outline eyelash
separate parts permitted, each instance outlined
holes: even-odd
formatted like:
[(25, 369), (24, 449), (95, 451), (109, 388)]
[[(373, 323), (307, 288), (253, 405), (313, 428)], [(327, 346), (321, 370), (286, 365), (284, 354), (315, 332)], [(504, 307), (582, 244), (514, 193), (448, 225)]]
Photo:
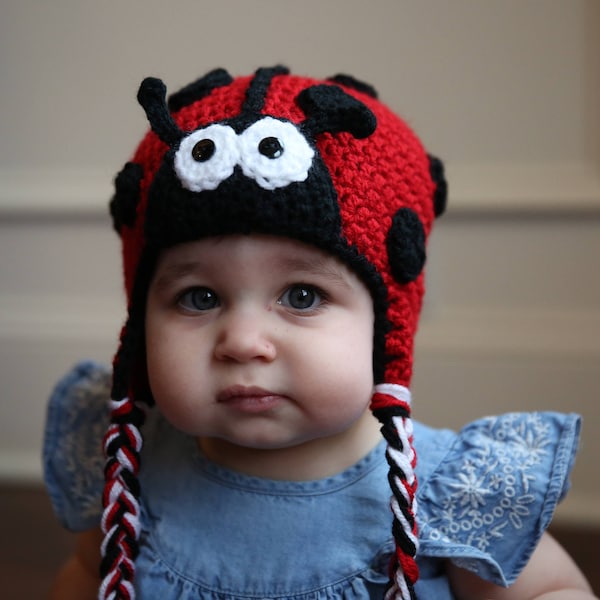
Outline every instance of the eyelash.
[[(329, 299), (327, 292), (317, 286), (310, 284), (298, 283), (294, 283), (287, 286), (284, 291), (277, 300), (277, 304), (287, 307), (299, 313), (305, 313), (314, 312), (318, 310), (328, 303)], [(218, 294), (208, 287), (202, 286), (197, 286), (186, 289), (176, 296), (176, 305), (187, 312), (194, 313), (204, 313), (220, 306), (220, 300)], [(307, 292), (311, 301), (309, 306), (294, 306), (289, 296), (294, 292)], [(202, 308), (198, 307), (197, 302), (199, 299), (203, 302), (209, 300), (208, 305)], [(198, 297), (202, 294), (201, 298)]]

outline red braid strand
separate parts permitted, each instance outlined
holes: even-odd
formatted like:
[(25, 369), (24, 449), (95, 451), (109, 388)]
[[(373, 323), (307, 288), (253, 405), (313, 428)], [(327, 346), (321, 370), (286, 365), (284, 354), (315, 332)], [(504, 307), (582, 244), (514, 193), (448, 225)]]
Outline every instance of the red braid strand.
[(101, 549), (102, 557), (101, 571), (102, 581), (98, 596), (98, 600), (135, 600), (135, 592), (133, 582), (135, 569), (134, 562), (138, 552), (138, 544), (140, 529), (139, 485), (138, 480), (142, 439), (139, 429), (144, 419), (144, 412), (127, 397), (120, 401), (110, 400), (111, 423), (104, 439), (104, 450), (107, 459), (105, 469), (106, 483), (103, 498), (104, 509), (101, 524), (104, 537)]
[(417, 526), (415, 517), (417, 505), (416, 496), (417, 482), (414, 470), (416, 465), (416, 456), (412, 441), (413, 426), (410, 417), (410, 391), (406, 387), (395, 384), (381, 384), (376, 386), (371, 405), (372, 411), (382, 424), (382, 432), (388, 444), (386, 456), (389, 467), (388, 479), (393, 493), (390, 503), (393, 515), (393, 524), (392, 529), (396, 545), (396, 550), (390, 566), (390, 583), (384, 600), (416, 600), (414, 585), (418, 578), (419, 574), (415, 558), (418, 548)]

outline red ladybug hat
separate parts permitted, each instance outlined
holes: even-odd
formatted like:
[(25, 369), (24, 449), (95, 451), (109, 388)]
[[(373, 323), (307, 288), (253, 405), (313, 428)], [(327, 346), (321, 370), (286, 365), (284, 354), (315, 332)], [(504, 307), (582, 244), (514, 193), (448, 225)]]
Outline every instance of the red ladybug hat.
[(428, 154), (409, 126), (379, 101), (373, 88), (345, 75), (321, 81), (289, 74), (285, 67), (261, 68), (253, 76), (234, 78), (222, 69), (215, 70), (166, 99), (164, 82), (150, 77), (142, 82), (138, 97), (152, 127), (116, 179), (111, 209), (114, 225), (122, 240), (128, 315), (114, 363), (112, 422), (104, 442), (107, 456), (101, 598), (134, 598), (133, 581), (139, 524), (137, 471), (142, 440), (139, 430), (145, 414), (138, 404), (152, 402), (145, 375), (143, 325), (147, 292), (159, 252), (172, 245), (216, 235), (256, 233), (289, 237), (315, 246), (342, 259), (364, 282), (373, 296), (375, 316), (373, 365), (375, 385), (371, 408), (380, 421), (388, 446), (389, 479), (392, 489), (393, 531), (397, 546), (387, 597), (414, 599), (413, 583), (417, 580), (414, 456), (410, 418), (410, 390), (414, 339), (424, 291), (423, 276), (426, 240), (435, 217), (445, 209), (446, 185), (441, 162)]

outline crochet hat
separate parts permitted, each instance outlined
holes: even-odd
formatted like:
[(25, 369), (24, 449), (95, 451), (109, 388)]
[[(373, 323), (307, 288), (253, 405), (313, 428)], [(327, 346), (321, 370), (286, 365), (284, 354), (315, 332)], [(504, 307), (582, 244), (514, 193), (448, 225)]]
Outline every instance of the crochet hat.
[(373, 364), (375, 387), (371, 405), (388, 443), (389, 480), (392, 490), (393, 532), (397, 548), (391, 567), (387, 598), (414, 598), (413, 585), (416, 581), (415, 464), (410, 417), (410, 391), (414, 338), (424, 290), (423, 273), (426, 240), (435, 216), (444, 211), (447, 191), (441, 162), (428, 155), (409, 127), (379, 101), (373, 88), (346, 75), (322, 81), (291, 75), (285, 67), (272, 67), (235, 79), (222, 69), (215, 70), (166, 99), (166, 86), (157, 78), (144, 79), (137, 95), (152, 127), (116, 179), (110, 214), (122, 241), (128, 316), (115, 357), (110, 426), (104, 442), (107, 458), (102, 527), (104, 532), (101, 598), (134, 599), (133, 580), (139, 530), (139, 487), (137, 479), (144, 412), (140, 405), (152, 403), (144, 365), (144, 314), (147, 292), (159, 252), (171, 245), (217, 235), (256, 233), (288, 237), (313, 245), (339, 258), (359, 276), (372, 294), (375, 316)]

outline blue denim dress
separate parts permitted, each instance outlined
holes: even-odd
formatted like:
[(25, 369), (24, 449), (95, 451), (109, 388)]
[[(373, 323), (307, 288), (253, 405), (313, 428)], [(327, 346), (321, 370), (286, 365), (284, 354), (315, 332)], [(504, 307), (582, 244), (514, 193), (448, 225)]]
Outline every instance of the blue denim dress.
[[(200, 452), (193, 439), (176, 430), (152, 411), (144, 428), (144, 446), (140, 479), (142, 487), (142, 529), (136, 577), (137, 596), (143, 600), (252, 600), (263, 598), (283, 600), (382, 599), (387, 580), (387, 566), (393, 547), (384, 442), (346, 471), (322, 480), (303, 482), (272, 481), (231, 471), (209, 462)], [(453, 599), (444, 570), (448, 560), (502, 586), (511, 584), (523, 568), (566, 491), (579, 437), (580, 419), (576, 414), (543, 413), (512, 413), (478, 420), (456, 433), (415, 423), (414, 436), (418, 459), (419, 580), (415, 589), (419, 598)], [(100, 499), (103, 485), (101, 439), (106, 427), (110, 374), (106, 368), (90, 362), (78, 364), (57, 386), (49, 402), (44, 449), (45, 480), (57, 517), (68, 529), (79, 531), (98, 526), (101, 513)]]

